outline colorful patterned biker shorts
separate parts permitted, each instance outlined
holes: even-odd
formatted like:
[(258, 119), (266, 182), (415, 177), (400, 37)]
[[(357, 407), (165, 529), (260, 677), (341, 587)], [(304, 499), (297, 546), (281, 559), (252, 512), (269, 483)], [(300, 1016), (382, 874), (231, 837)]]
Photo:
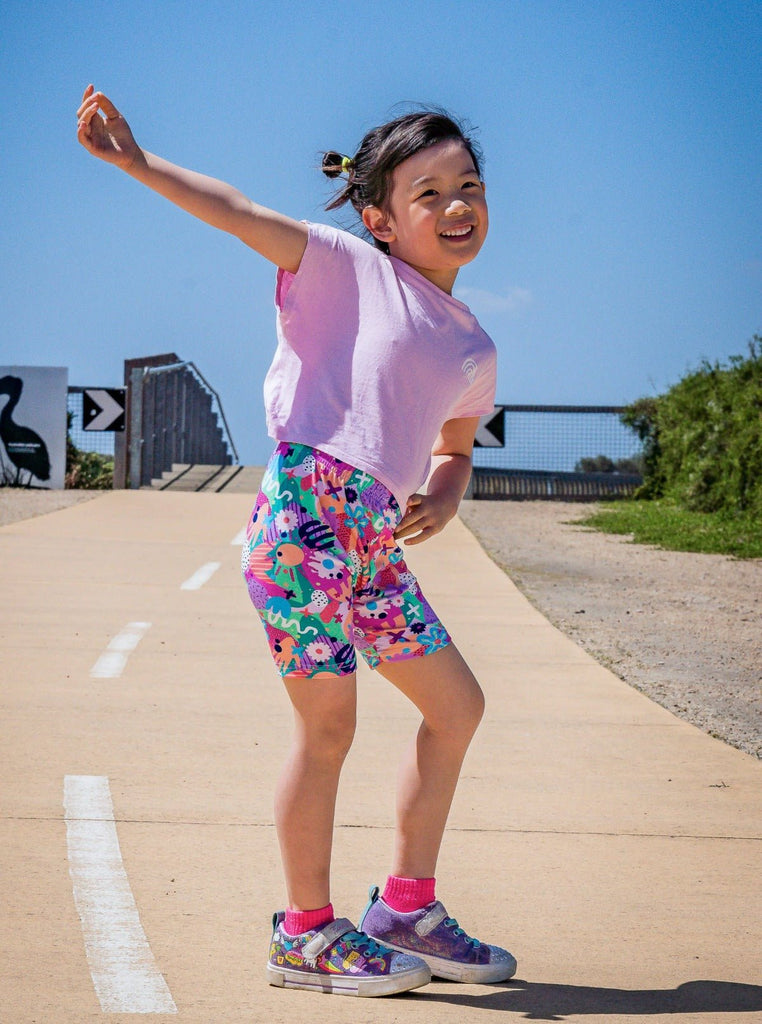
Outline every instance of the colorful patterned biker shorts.
[(263, 622), (276, 664), (281, 674), (308, 678), (320, 673), (346, 675), (355, 671), (357, 649), (372, 668), (383, 662), (425, 655), (448, 645), (450, 637), (421, 593), (415, 576), (408, 570), (393, 534), (403, 514), (390, 491), (369, 475), (315, 449), (303, 445), (280, 443), (270, 459), (247, 531), (247, 540), (242, 551), (242, 570), (253, 603)]

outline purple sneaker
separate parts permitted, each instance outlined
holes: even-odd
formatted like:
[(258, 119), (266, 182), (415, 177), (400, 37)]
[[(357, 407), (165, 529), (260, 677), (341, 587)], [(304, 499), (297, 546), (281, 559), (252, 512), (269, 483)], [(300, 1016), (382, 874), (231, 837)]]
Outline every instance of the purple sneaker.
[(392, 910), (379, 895), (379, 888), (374, 886), (370, 890), (370, 901), (358, 926), (366, 933), (392, 949), (413, 954), (426, 962), (435, 976), (454, 981), (469, 983), (492, 983), (507, 980), (515, 974), (517, 963), (510, 953), (499, 947), (484, 944), (466, 934), (454, 919), (449, 917), (443, 905), (438, 900), (414, 912), (402, 913)]
[(267, 970), (269, 985), (320, 991), (329, 993), (373, 997), (408, 991), (427, 984), (431, 979), (431, 972), (422, 959), (384, 947), (356, 929), (348, 919), (337, 919), (321, 929), (314, 929), (295, 936), (288, 935), (283, 928), (284, 912), (277, 912), (273, 919), (273, 933)]

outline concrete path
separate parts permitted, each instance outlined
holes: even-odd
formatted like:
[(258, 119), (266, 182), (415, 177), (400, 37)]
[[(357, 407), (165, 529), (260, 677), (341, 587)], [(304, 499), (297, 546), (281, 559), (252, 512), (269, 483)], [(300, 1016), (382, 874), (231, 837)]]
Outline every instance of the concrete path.
[[(134, 1021), (136, 1012), (195, 1024), (290, 1021), (449, 1022), (503, 1020), (747, 1022), (762, 1020), (762, 764), (679, 721), (613, 676), (542, 619), (457, 521), (431, 543), (410, 550), (410, 561), (485, 687), (489, 710), (466, 763), (438, 873), (440, 895), (468, 931), (509, 946), (520, 962), (516, 981), (485, 988), (438, 983), (405, 997), (359, 1000), (276, 990), (263, 982), (271, 912), (283, 903), (271, 809), (273, 782), (290, 728), (289, 710), (238, 573), (238, 537), (252, 501), (246, 494), (120, 492), (1, 529), (0, 744), (0, 1020), (5, 1024), (74, 1024)], [(359, 916), (369, 883), (384, 881), (391, 845), (393, 765), (416, 725), (415, 714), (384, 681), (363, 670), (358, 736), (346, 770), (338, 809), (334, 901), (340, 915)]]

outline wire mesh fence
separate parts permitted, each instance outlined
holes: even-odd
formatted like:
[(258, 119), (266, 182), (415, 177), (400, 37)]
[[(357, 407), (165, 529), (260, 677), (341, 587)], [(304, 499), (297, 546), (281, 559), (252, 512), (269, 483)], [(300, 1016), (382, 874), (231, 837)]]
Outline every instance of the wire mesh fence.
[(642, 446), (635, 434), (620, 421), (623, 408), (611, 406), (550, 406), (506, 405), (504, 409), (504, 447), (477, 447), (474, 452), (474, 464), (478, 466), (511, 469), (571, 472), (594, 471), (593, 464), (610, 467), (603, 471), (624, 470), (638, 472)]
[(642, 444), (635, 434), (621, 422), (622, 406), (565, 406), (505, 405), (501, 418), (492, 421), (503, 440), (503, 445), (477, 447), (474, 451), (473, 498), (545, 498), (569, 500), (594, 500), (601, 497), (615, 497), (630, 495), (642, 481)]
[[(642, 446), (640, 440), (621, 420), (622, 406), (566, 406), (506, 405), (502, 408), (502, 445), (475, 447), (473, 455), (474, 473), (472, 489), (474, 498), (554, 498), (572, 500), (590, 500), (631, 494), (642, 481)], [(71, 415), (70, 437), (78, 450), (114, 456), (115, 432), (85, 430), (83, 422), (83, 388), (70, 387), (68, 395), (68, 410)]]
[(113, 456), (115, 447), (115, 433), (110, 431), (93, 430), (89, 431), (84, 429), (83, 414), (83, 396), (84, 388), (71, 386), (68, 390), (67, 401), (67, 410), (70, 415), (69, 435), (74, 446), (82, 452), (94, 452), (108, 456)]

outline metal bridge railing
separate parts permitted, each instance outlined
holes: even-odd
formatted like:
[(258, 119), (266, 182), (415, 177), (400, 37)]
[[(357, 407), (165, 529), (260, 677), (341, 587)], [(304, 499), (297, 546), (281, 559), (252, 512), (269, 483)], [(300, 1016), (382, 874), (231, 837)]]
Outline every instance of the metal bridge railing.
[(125, 375), (127, 387), (127, 430), (122, 453), (117, 441), (116, 459), (122, 486), (137, 488), (148, 485), (177, 463), (198, 463), (223, 466), (238, 463), (238, 456), (218, 394), (191, 361), (182, 361), (173, 355), (152, 357), (144, 360), (130, 360), (125, 363)]

